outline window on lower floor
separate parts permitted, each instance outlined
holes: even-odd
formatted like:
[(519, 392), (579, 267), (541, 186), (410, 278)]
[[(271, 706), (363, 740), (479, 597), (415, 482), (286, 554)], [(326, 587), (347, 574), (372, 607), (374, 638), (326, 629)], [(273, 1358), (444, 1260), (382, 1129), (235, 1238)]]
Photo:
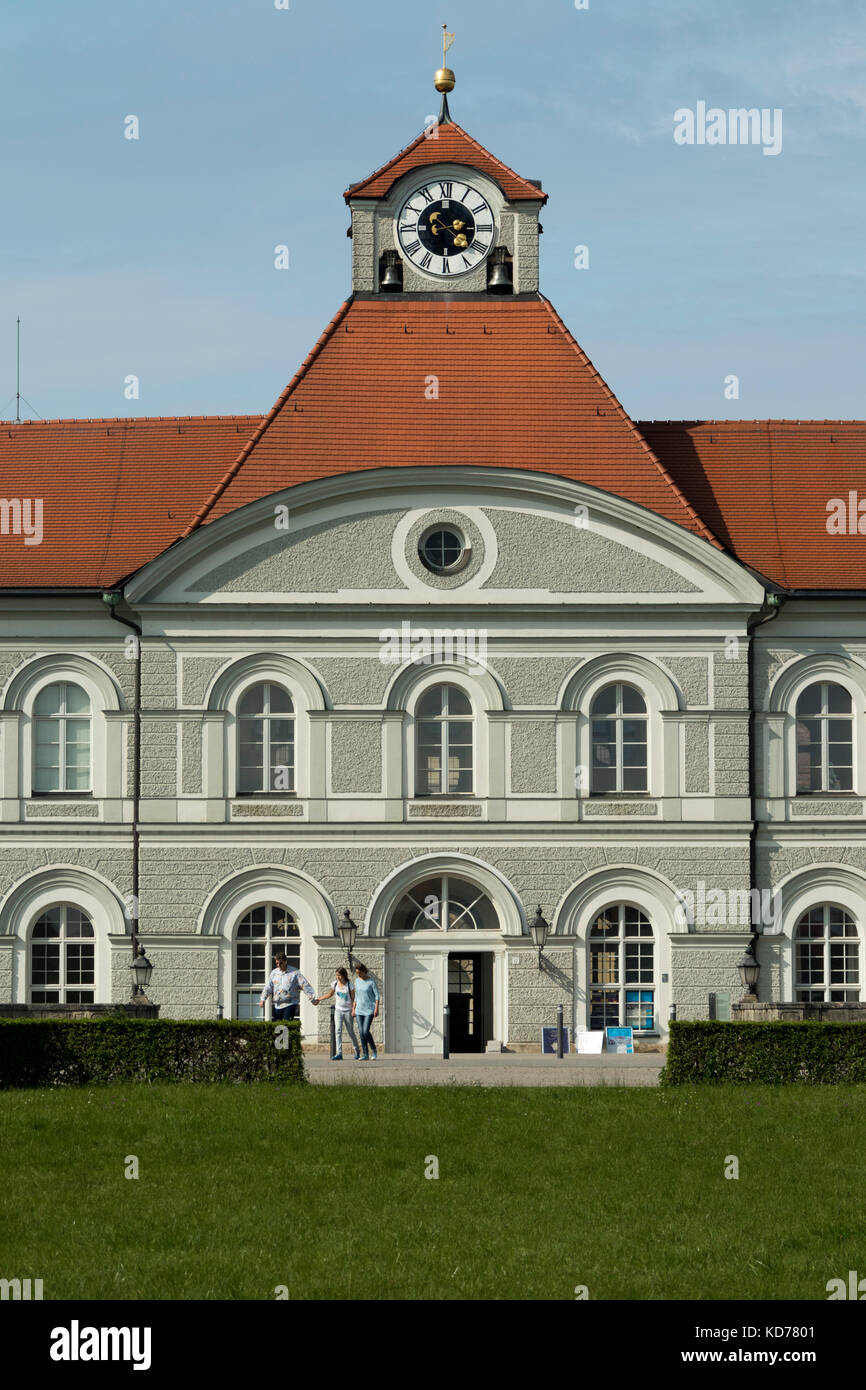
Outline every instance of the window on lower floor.
[(238, 923), (235, 944), (235, 1017), (239, 1019), (253, 1019), (263, 1017), (259, 1004), (260, 995), (275, 964), (274, 957), (280, 953), (285, 953), (290, 968), (300, 968), (300, 931), (296, 920), (288, 910), (277, 904), (265, 904), (253, 908)]
[(416, 930), (442, 929), (447, 930), (499, 930), (500, 924), (496, 911), (487, 895), (465, 880), (449, 875), (442, 875), (421, 881), (404, 895), (393, 914), (389, 928), (392, 933)]
[(95, 965), (94, 929), (88, 915), (72, 905), (63, 904), (48, 908), (33, 925), (30, 950), (30, 1002), (36, 1004), (68, 1003), (83, 1004), (94, 1002)]
[(820, 1003), (857, 1002), (860, 998), (859, 936), (855, 920), (841, 908), (826, 904), (811, 909), (802, 915), (795, 930), (795, 998), (797, 1002)]
[(589, 948), (589, 1028), (595, 1031), (609, 1027), (631, 1027), (637, 1032), (653, 1030), (655, 1014), (655, 946), (653, 928), (648, 918), (639, 909), (620, 903), (605, 909), (597, 918), (590, 932)]

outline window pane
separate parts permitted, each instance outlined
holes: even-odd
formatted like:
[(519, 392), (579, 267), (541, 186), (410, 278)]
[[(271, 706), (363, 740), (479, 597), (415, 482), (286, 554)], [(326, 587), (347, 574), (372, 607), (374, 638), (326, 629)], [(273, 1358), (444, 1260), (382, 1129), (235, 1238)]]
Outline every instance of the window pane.
[(49, 943), (34, 944), (31, 949), (31, 965), (32, 983), (34, 987), (43, 987), (49, 985), (60, 985), (60, 943)]
[(431, 718), (441, 715), (443, 698), (442, 687), (433, 687), (424, 694), (418, 704), (416, 712), (416, 719)]
[(256, 685), (245, 692), (239, 704), (238, 709), (240, 715), (258, 714), (264, 711), (265, 685)]
[(38, 695), (34, 703), (34, 713), (38, 716), (59, 714), (62, 702), (62, 686), (58, 684), (53, 684), (44, 688)]
[(593, 768), (592, 773), (592, 781), (591, 788), (592, 792), (601, 793), (616, 791), (616, 772), (614, 767), (610, 768)]
[(615, 712), (616, 708), (616, 686), (612, 685), (605, 688), (596, 695), (592, 703), (591, 712), (593, 716), (598, 715), (611, 714)]
[(630, 1026), (636, 1030), (652, 1030), (654, 1018), (654, 996), (652, 991), (640, 990), (642, 991), (628, 990), (626, 994), (625, 1026)]
[(827, 685), (827, 709), (829, 713), (851, 713), (851, 697), (848, 691), (836, 683)]
[(76, 685), (66, 685), (65, 690), (65, 706), (67, 714), (75, 714), (90, 713), (90, 701), (85, 691)]
[(619, 990), (598, 990), (592, 989), (590, 993), (590, 1030), (601, 1030), (609, 1026), (614, 1027), (619, 1025)]
[(466, 745), (471, 746), (472, 742), (472, 722), (449, 720), (447, 727), (448, 733), (449, 744), (452, 748), (457, 745)]
[(644, 713), (646, 709), (645, 703), (639, 691), (632, 687), (628, 686), (622, 686), (622, 707), (623, 713), (634, 713), (639, 712)]
[(470, 748), (449, 751), (447, 792), (455, 794), (472, 794), (472, 752)]
[(647, 787), (645, 768), (624, 768), (622, 782), (623, 791), (630, 792), (637, 792), (646, 791)]
[(47, 912), (43, 912), (33, 929), (33, 936), (34, 940), (39, 937), (60, 936), (60, 930), (61, 912), (59, 907), (50, 907)]
[(448, 710), (450, 715), (467, 716), (471, 716), (472, 710), (470, 700), (464, 692), (456, 687), (451, 686), (447, 687), (448, 699)]
[(797, 701), (796, 710), (797, 717), (816, 714), (821, 711), (821, 689), (820, 684), (813, 684), (801, 693)]
[(293, 703), (289, 693), (279, 686), (272, 684), (268, 688), (269, 692), (270, 706), (270, 710), (271, 714), (293, 713)]

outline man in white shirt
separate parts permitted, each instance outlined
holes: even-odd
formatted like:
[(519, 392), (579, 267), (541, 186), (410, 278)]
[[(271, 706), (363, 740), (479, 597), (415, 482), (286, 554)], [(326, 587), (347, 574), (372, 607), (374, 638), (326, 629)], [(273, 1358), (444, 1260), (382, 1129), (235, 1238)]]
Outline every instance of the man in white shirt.
[(281, 953), (275, 957), (276, 968), (271, 973), (260, 998), (260, 1007), (264, 1008), (268, 996), (272, 996), (274, 1001), (273, 1019), (300, 1019), (300, 992), (302, 988), (316, 1006), (320, 1002), (309, 983), (296, 967), (289, 968), (286, 955)]

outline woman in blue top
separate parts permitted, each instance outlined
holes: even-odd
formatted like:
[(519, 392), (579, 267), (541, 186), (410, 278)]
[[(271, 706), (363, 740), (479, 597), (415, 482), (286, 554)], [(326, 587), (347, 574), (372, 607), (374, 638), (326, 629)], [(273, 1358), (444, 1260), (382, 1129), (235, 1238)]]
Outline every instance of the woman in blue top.
[(362, 1060), (376, 1060), (378, 1055), (371, 1031), (373, 1019), (378, 1016), (380, 999), (379, 991), (375, 981), (369, 974), (365, 965), (356, 962), (356, 980), (354, 994), (353, 1015), (357, 1017), (359, 1028)]

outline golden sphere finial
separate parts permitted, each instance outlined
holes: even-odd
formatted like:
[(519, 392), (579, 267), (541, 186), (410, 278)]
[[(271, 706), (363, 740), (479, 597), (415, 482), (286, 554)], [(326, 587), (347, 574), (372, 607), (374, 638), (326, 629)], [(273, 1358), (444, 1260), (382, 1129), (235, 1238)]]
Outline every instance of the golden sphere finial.
[(454, 89), (455, 83), (455, 76), (453, 71), (445, 65), (447, 52), (454, 40), (455, 34), (447, 32), (447, 26), (443, 23), (443, 66), (435, 72), (434, 81), (435, 88), (439, 93), (446, 94)]

